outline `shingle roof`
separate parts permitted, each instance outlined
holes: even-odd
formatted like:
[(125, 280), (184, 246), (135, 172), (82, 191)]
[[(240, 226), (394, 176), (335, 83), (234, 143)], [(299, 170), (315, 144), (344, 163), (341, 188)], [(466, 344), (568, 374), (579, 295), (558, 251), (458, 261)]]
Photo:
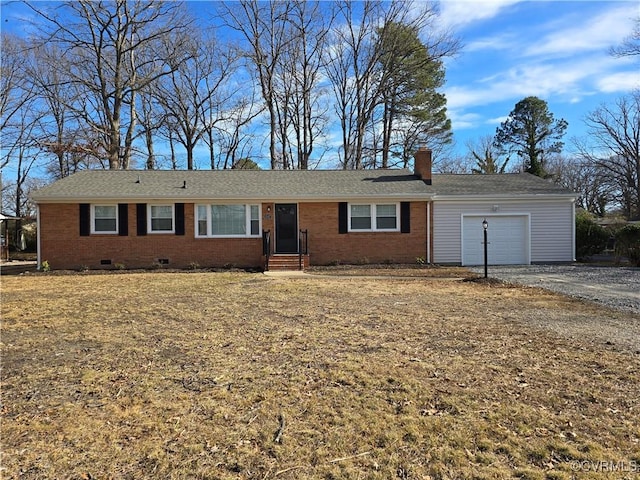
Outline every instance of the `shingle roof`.
[(292, 170), (228, 170), (174, 171), (130, 171), (102, 170), (80, 172), (56, 182), (37, 191), (32, 197), (37, 201), (75, 199), (108, 199), (125, 198), (130, 200), (151, 198), (160, 199), (247, 199), (259, 200), (288, 199), (323, 199), (353, 197), (372, 197), (405, 196), (422, 197), (428, 194), (426, 184), (406, 170), (351, 170), (347, 171), (319, 170), (312, 171)]
[(432, 185), (428, 185), (407, 170), (226, 170), (175, 171), (171, 170), (141, 171), (127, 170), (87, 170), (72, 175), (40, 189), (31, 196), (37, 202), (86, 201), (166, 199), (179, 200), (238, 200), (243, 199), (271, 201), (284, 200), (325, 200), (367, 198), (429, 199), (434, 196), (502, 194), (517, 195), (554, 194), (570, 194), (567, 190), (557, 187), (552, 183), (528, 174), (478, 175), (434, 175)]
[(573, 195), (573, 193), (565, 188), (554, 183), (550, 180), (546, 180), (528, 173), (520, 173), (516, 174), (493, 174), (489, 175), (467, 174), (446, 174), (434, 175), (432, 189), (437, 196), (480, 195), (500, 196), (505, 195)]

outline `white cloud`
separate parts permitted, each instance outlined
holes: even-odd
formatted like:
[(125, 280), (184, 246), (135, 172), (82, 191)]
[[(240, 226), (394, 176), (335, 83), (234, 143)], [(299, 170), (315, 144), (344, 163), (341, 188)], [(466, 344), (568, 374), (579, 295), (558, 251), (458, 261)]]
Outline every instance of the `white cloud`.
[(585, 96), (600, 92), (626, 91), (638, 86), (640, 76), (634, 71), (613, 72), (620, 66), (619, 60), (605, 54), (596, 57), (578, 58), (573, 61), (551, 62), (524, 62), (485, 78), (474, 81), (465, 85), (452, 86), (445, 89), (448, 108), (453, 110), (470, 108), (487, 105), (500, 101), (515, 100), (531, 95), (547, 98), (553, 96), (565, 96), (567, 102), (576, 103)]
[(503, 50), (512, 49), (515, 42), (515, 38), (513, 34), (502, 34), (496, 36), (480, 38), (472, 41), (464, 45), (464, 52), (467, 53), (479, 51), (498, 50)]
[(481, 119), (481, 115), (474, 113), (461, 113), (455, 110), (448, 110), (448, 115), (452, 123), (452, 127), (454, 131), (463, 129), (474, 128), (480, 123)]
[(619, 73), (614, 73), (600, 77), (597, 84), (599, 91), (608, 93), (623, 92), (627, 92), (640, 87), (640, 72), (617, 72)]
[[(630, 4), (623, 7), (603, 11), (600, 15), (588, 18), (582, 23), (576, 25), (573, 20), (580, 17), (574, 16), (556, 20), (547, 26), (555, 29), (525, 50), (524, 55), (529, 56), (572, 55), (579, 52), (594, 51), (605, 51), (610, 47), (621, 42), (633, 29), (633, 18), (638, 16), (638, 9), (637, 4)], [(566, 29), (567, 24), (573, 25)]]
[(506, 121), (508, 118), (508, 114), (504, 116), (498, 117), (485, 120), (484, 124), (495, 125), (499, 125)]
[(513, 4), (518, 3), (518, 0), (479, 0), (455, 1), (444, 0), (440, 2), (440, 13), (439, 18), (444, 27), (456, 27), (482, 20), (486, 20), (496, 16), (505, 8)]

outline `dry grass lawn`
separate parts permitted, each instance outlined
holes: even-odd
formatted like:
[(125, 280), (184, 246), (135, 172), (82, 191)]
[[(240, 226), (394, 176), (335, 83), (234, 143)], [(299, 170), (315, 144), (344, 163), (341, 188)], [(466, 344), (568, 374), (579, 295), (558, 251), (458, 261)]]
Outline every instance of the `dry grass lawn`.
[[(534, 315), (575, 322), (594, 317), (640, 322), (638, 315), (616, 312), (535, 289), (441, 279), (329, 277), (277, 278), (245, 273), (159, 273), (36, 275), (2, 278), (2, 391), (1, 478), (126, 479), (157, 478), (222, 479), (526, 479), (639, 478), (631, 470), (640, 463), (640, 354), (590, 338), (569, 338), (527, 321)], [(598, 473), (616, 466), (625, 471)]]

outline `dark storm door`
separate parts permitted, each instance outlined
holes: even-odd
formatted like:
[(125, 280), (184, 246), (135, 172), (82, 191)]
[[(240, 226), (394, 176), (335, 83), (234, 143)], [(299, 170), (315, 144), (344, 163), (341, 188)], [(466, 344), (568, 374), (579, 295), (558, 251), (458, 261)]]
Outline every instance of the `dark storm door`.
[(275, 204), (275, 253), (298, 253), (297, 219), (297, 204)]

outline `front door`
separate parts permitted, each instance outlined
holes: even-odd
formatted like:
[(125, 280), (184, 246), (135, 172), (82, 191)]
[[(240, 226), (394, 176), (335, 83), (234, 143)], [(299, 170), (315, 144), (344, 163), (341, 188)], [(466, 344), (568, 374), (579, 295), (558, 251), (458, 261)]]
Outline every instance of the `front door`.
[(275, 253), (298, 253), (297, 219), (297, 204), (275, 204)]

